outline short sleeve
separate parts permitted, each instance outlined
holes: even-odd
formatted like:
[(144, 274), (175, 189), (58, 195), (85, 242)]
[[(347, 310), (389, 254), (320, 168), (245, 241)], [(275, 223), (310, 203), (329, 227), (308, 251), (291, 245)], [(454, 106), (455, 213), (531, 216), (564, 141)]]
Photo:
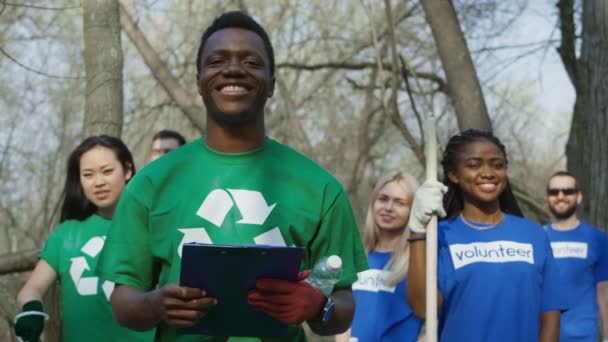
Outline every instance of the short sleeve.
[(572, 305), (568, 302), (568, 298), (567, 294), (560, 290), (560, 285), (566, 283), (560, 271), (554, 258), (550, 243), (548, 236), (544, 235), (544, 243), (545, 257), (543, 268), (541, 300), (541, 313), (556, 310), (564, 310), (569, 309)]
[(60, 273), (61, 248), (63, 241), (61, 225), (48, 237), (44, 247), (39, 256), (40, 259), (44, 259), (53, 269), (56, 273)]
[(144, 291), (152, 289), (156, 284), (154, 277), (154, 261), (151, 251), (149, 242), (148, 209), (135, 197), (133, 188), (127, 186), (121, 196), (113, 218), (111, 227), (102, 252), (98, 266), (98, 272), (101, 277), (117, 283), (132, 286)]
[(315, 261), (322, 257), (332, 255), (338, 255), (342, 258), (343, 264), (343, 271), (341, 279), (336, 285), (337, 289), (349, 286), (357, 280), (357, 273), (368, 269), (367, 258), (363, 246), (358, 228), (349, 199), (344, 191), (341, 188), (335, 197), (329, 197), (327, 204), (327, 210), (325, 210), (321, 219), (319, 228), (310, 246), (310, 253), (309, 268), (313, 265)]
[(608, 280), (608, 235), (604, 232), (597, 230), (598, 250), (598, 260), (595, 266), (595, 279), (596, 283)]

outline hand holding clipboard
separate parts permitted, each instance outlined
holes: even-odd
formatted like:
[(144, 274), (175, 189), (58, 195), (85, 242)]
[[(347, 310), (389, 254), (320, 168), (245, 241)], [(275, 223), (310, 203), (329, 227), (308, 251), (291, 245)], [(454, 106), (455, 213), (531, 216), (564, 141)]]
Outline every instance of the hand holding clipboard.
[(248, 293), (255, 288), (257, 279), (278, 279), (292, 282), (296, 281), (303, 254), (303, 247), (283, 247), (252, 245), (214, 245), (193, 243), (183, 245), (180, 285), (205, 290), (208, 296), (217, 299), (217, 305), (213, 308), (193, 326), (177, 330), (183, 334), (201, 334), (213, 336), (278, 336), (287, 334), (287, 325), (264, 312), (256, 309), (248, 303)]

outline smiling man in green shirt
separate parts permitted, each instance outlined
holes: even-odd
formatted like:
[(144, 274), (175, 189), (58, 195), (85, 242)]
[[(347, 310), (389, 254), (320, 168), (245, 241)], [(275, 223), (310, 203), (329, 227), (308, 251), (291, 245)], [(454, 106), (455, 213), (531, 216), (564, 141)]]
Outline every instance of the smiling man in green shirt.
[[(350, 285), (357, 279), (357, 273), (367, 268), (366, 259), (348, 196), (336, 179), (307, 157), (265, 136), (264, 105), (274, 92), (275, 74), (272, 46), (264, 29), (250, 17), (240, 12), (228, 12), (216, 19), (203, 35), (197, 59), (197, 86), (207, 110), (207, 134), (143, 169), (123, 192), (100, 264), (101, 274), (118, 284), (110, 301), (118, 321), (129, 328), (141, 330), (157, 327), (157, 337), (162, 341), (306, 341), (301, 324), (306, 320), (314, 332), (323, 335), (331, 335), (346, 331), (353, 317), (354, 302)], [(213, 309), (217, 299), (207, 297), (204, 290), (178, 286), (182, 245), (189, 242), (224, 244), (260, 244), (284, 246), (301, 246), (305, 249), (301, 270), (310, 269), (320, 257), (336, 254), (343, 259), (343, 274), (333, 293), (327, 299), (320, 291), (301, 279), (296, 282), (269, 280), (258, 281), (257, 287), (248, 297), (249, 304), (289, 325), (289, 335), (282, 337), (215, 337), (199, 335), (178, 335), (176, 328), (191, 326)], [(330, 303), (334, 308), (332, 316), (322, 315)], [(237, 312), (233, 324), (239, 324)]]

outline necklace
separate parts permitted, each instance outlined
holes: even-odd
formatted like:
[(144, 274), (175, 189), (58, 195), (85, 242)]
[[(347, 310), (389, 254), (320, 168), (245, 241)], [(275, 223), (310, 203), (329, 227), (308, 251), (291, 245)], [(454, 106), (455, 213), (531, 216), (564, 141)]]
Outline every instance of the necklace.
[(494, 228), (504, 220), (504, 214), (501, 213), (501, 217), (500, 218), (496, 223), (480, 225), (468, 220), (464, 217), (462, 213), (461, 212), (460, 217), (463, 223), (471, 228), (478, 230), (488, 230)]

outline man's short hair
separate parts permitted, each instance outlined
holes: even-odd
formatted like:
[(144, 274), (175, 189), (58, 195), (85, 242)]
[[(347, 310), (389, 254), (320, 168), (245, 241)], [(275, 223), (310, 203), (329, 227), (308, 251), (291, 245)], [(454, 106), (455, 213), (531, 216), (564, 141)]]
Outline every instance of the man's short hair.
[(274, 76), (275, 67), (273, 47), (267, 34), (263, 27), (250, 16), (240, 11), (231, 11), (223, 14), (216, 18), (212, 23), (205, 31), (202, 36), (200, 45), (198, 50), (196, 62), (197, 73), (200, 73), (202, 52), (205, 44), (209, 37), (214, 33), (220, 30), (228, 28), (239, 28), (251, 31), (257, 34), (262, 39), (270, 64), (270, 74)]
[(175, 131), (166, 129), (163, 129), (155, 134), (152, 139), (152, 143), (158, 139), (174, 139), (179, 142), (179, 146), (183, 146), (186, 142), (185, 138), (179, 133)]
[(566, 177), (570, 177), (574, 180), (575, 184), (575, 189), (579, 190), (578, 183), (578, 182), (575, 176), (571, 173), (567, 171), (563, 170), (562, 170), (554, 173), (550, 176), (547, 182), (547, 189), (548, 189), (550, 181), (554, 178), (560, 176)]

